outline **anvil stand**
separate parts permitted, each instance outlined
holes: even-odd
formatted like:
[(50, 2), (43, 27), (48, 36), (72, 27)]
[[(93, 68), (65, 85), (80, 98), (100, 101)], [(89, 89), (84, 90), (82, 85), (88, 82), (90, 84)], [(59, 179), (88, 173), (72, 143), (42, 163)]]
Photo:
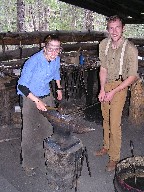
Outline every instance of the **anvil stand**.
[(84, 158), (86, 158), (87, 168), (88, 166), (89, 175), (91, 176), (90, 166), (89, 166), (87, 149), (83, 147), (81, 140), (74, 136), (72, 136), (72, 130), (76, 127), (73, 125), (73, 121), (72, 118), (68, 115), (62, 115), (59, 111), (53, 110), (47, 110), (46, 112), (42, 112), (42, 113), (48, 120), (53, 126), (54, 130), (54, 134), (50, 137), (45, 139), (44, 141), (45, 157), (45, 163), (47, 171), (47, 176), (49, 184), (52, 188), (57, 190), (60, 192), (65, 192), (71, 189), (75, 186), (75, 192), (77, 192), (77, 181), (81, 174)]

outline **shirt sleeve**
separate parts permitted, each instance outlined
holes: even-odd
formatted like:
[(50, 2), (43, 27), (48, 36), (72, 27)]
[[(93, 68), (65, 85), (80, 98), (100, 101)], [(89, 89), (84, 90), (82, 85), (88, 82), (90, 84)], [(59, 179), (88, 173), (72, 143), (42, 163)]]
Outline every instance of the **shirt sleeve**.
[(54, 80), (60, 80), (61, 79), (60, 76), (60, 57), (57, 57), (56, 62), (56, 68), (54, 76)]
[(128, 76), (138, 76), (138, 51), (136, 47), (132, 44), (130, 44), (128, 52), (128, 61), (129, 65)]
[(21, 75), (18, 81), (18, 84), (25, 86), (29, 88), (29, 85), (33, 75), (34, 70), (33, 72), (35, 65), (35, 61), (34, 63), (33, 59), (29, 58), (31, 59), (28, 59), (25, 63), (21, 73)]
[(100, 64), (103, 68), (107, 68), (107, 56), (105, 55), (105, 51), (106, 47), (105, 38), (99, 45), (99, 54)]

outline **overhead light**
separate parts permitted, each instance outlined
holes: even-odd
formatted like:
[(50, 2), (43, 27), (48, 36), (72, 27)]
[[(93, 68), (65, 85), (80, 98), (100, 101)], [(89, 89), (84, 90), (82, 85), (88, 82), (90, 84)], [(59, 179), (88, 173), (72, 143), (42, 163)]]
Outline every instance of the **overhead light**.
[(127, 18), (133, 18), (131, 16), (127, 16)]
[(144, 12), (140, 13), (143, 15), (144, 15)]

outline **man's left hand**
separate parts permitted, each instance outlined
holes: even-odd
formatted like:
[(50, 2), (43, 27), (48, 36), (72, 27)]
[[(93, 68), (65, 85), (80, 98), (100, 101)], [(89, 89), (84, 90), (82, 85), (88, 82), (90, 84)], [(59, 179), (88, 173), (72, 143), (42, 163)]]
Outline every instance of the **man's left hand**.
[(62, 100), (62, 90), (57, 90), (57, 94), (58, 94), (57, 98), (58, 100)]
[(112, 91), (106, 93), (105, 95), (104, 102), (111, 102), (113, 98), (115, 93), (113, 89)]

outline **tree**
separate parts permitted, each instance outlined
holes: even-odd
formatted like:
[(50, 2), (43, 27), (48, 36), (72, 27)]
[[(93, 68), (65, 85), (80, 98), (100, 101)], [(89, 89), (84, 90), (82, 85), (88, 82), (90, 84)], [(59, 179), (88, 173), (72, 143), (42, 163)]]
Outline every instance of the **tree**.
[(94, 29), (93, 22), (93, 12), (89, 10), (85, 10), (85, 28), (88, 30), (93, 30)]
[[(88, 10), (72, 5), (63, 2), (58, 0), (4, 0), (0, 2), (0, 32), (5, 32), (9, 31), (13, 32), (18, 31), (40, 31), (63, 30), (78, 30), (80, 31), (88, 29), (87, 30), (105, 31), (106, 29), (105, 16), (98, 14)], [(143, 37), (144, 31), (144, 25), (126, 25), (125, 36), (128, 37)]]
[(20, 32), (25, 31), (25, 5), (23, 0), (17, 0), (17, 31)]

